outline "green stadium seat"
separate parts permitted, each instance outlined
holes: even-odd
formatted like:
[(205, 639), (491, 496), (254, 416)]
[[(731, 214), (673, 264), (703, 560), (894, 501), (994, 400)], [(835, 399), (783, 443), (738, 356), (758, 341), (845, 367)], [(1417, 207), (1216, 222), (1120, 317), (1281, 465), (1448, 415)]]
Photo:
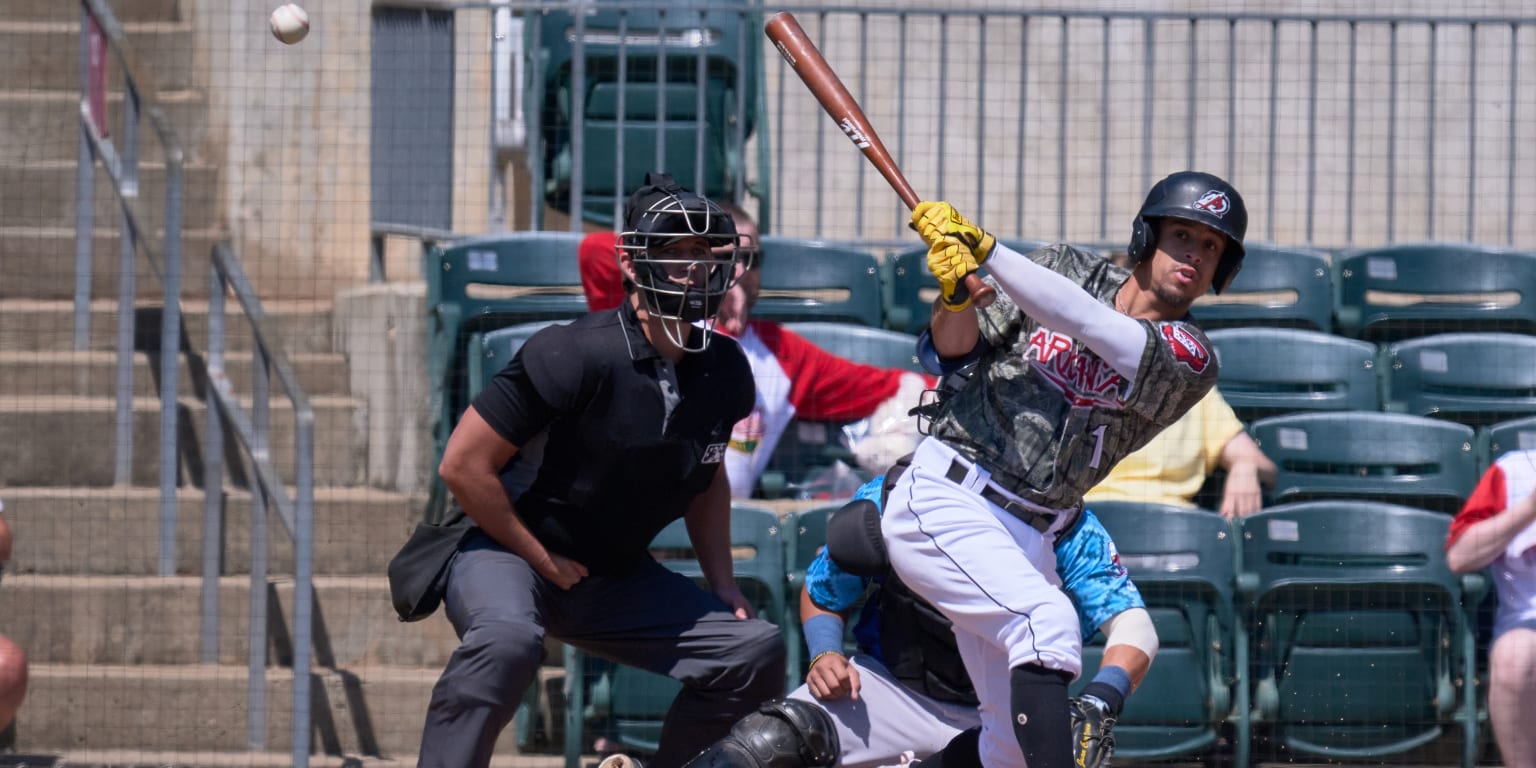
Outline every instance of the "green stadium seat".
[[(920, 334), (928, 325), (934, 300), (939, 297), (939, 285), (927, 267), (927, 247), (918, 246), (893, 254), (888, 261), (886, 282), (889, 286), (887, 328), (912, 334)], [(1020, 253), (1028, 253), (1048, 243), (1041, 241), (1003, 239), (1003, 244)]]
[[(1116, 759), (1145, 760), (1193, 758), (1213, 752), (1234, 715), (1247, 711), (1241, 699), (1234, 708), (1234, 693), (1239, 691), (1246, 651), (1234, 617), (1237, 540), (1227, 520), (1203, 509), (1131, 502), (1091, 502), (1087, 504), (1115, 540), (1119, 556), (1146, 601), (1158, 634), (1161, 649), (1145, 680), (1128, 702), (1115, 728)], [(1074, 695), (1092, 679), (1103, 658), (1103, 635), (1099, 634), (1083, 648), (1084, 673), (1071, 688)], [(1236, 730), (1238, 759), (1233, 764), (1246, 766), (1246, 729), (1239, 719)]]
[(1239, 580), (1253, 638), (1254, 723), (1270, 741), (1296, 754), (1333, 761), (1384, 761), (1439, 741), (1450, 731), (1460, 730), (1463, 766), (1472, 766), (1477, 744), (1474, 618), (1482, 578), (1454, 576), (1444, 563), (1443, 546), (1450, 518), (1433, 512), (1383, 503), (1335, 500), (1271, 507), (1242, 520), (1242, 573)]
[(1220, 294), (1209, 293), (1197, 299), (1191, 311), (1197, 323), (1207, 330), (1239, 326), (1290, 327), (1325, 332), (1332, 331), (1334, 294), (1328, 255), (1320, 251), (1249, 243), (1246, 247), (1242, 267), (1229, 287)]
[(1478, 427), (1523, 416), (1536, 415), (1536, 337), (1523, 334), (1489, 332), (1440, 334), (1393, 343), (1384, 349), (1384, 397), (1387, 410), (1448, 419)]
[(1536, 450), (1536, 416), (1505, 421), (1483, 427), (1479, 431), (1479, 454), (1482, 465), (1487, 466), (1508, 451), (1517, 450)]
[(1536, 284), (1536, 255), (1469, 244), (1430, 243), (1361, 250), (1346, 253), (1336, 263), (1338, 289), (1337, 322), (1341, 334), (1369, 340), (1391, 340), (1451, 332), (1503, 331), (1521, 333), (1536, 332), (1536, 295), (1527, 288)]
[[(524, 25), (529, 58), (528, 135), (541, 138), (544, 199), (554, 208), (569, 213), (574, 185), (581, 183), (584, 220), (611, 226), (629, 191), (640, 184), (646, 171), (667, 170), (684, 186), (716, 199), (734, 199), (737, 183), (745, 184), (748, 159), (745, 145), (756, 129), (761, 74), (760, 19), (754, 5), (742, 0), (706, 8), (688, 0), (647, 8), (615, 6), (590, 8), (582, 19), (584, 34), (578, 44), (574, 14), (561, 10), (530, 14)], [(575, 83), (575, 56), (583, 54), (584, 82)], [(577, 113), (582, 120), (582, 147), (574, 147)], [(577, 151), (582, 161), (582, 180), (573, 179)]]
[(761, 293), (751, 313), (756, 318), (783, 322), (808, 321), (851, 323), (876, 328), (883, 327), (884, 309), (878, 259), (870, 252), (816, 241), (764, 235), (761, 239), (763, 258)]
[[(593, 708), (598, 728), (625, 750), (652, 754), (657, 748), (662, 722), (681, 684), (669, 677), (624, 665), (600, 663), (578, 650), (566, 653), (566, 679), (583, 683), (570, 686), (574, 693), (591, 688), (606, 690), (606, 698)], [(786, 615), (785, 536), (777, 514), (767, 509), (733, 502), (730, 533), (736, 582), (761, 618), (778, 623)], [(691, 577), (707, 589), (683, 520), (678, 519), (661, 531), (651, 543), (651, 550), (660, 562), (677, 572)], [(580, 699), (568, 703), (566, 717), (567, 734), (583, 734), (588, 707)], [(583, 746), (581, 738), (566, 738), (567, 760), (579, 760)]]
[(1475, 434), (1469, 426), (1403, 414), (1351, 411), (1324, 413), (1295, 413), (1261, 419), (1249, 427), (1254, 438), (1279, 470), (1273, 498), (1277, 502), (1346, 498), (1384, 501), (1445, 512), (1455, 512), (1476, 484), (1479, 470), (1475, 450)]
[(922, 369), (917, 359), (916, 349), (918, 337), (902, 332), (843, 323), (817, 322), (787, 323), (788, 328), (827, 352), (855, 362), (885, 368), (898, 368), (920, 373)]
[(1300, 411), (1379, 410), (1379, 384), (1376, 368), (1377, 348), (1370, 343), (1307, 329), (1287, 328), (1239, 327), (1214, 330), (1208, 334), (1221, 364), (1218, 385), (1223, 397), (1244, 422), (1282, 413)]

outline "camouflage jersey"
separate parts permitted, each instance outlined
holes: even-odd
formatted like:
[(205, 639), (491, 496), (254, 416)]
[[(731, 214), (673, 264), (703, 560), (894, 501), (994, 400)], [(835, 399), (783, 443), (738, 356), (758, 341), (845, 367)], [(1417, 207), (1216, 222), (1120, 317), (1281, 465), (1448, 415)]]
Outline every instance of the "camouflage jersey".
[[(1078, 509), (1084, 493), (1107, 475), (1115, 464), (1179, 419), (1211, 389), (1217, 379), (1217, 365), (1204, 332), (1187, 322), (1139, 321), (1147, 336), (1136, 382), (1129, 381), (1082, 343), (1067, 334), (1048, 329), (1026, 316), (1006, 292), (998, 290), (992, 306), (978, 310), (981, 335), (991, 347), (981, 356), (969, 383), (945, 401), (930, 432), (992, 474), (993, 482), (1028, 501), (1051, 509)], [(1030, 252), (1029, 259), (1072, 280), (1109, 307), (1130, 272), (1097, 256), (1065, 245), (1052, 245)]]

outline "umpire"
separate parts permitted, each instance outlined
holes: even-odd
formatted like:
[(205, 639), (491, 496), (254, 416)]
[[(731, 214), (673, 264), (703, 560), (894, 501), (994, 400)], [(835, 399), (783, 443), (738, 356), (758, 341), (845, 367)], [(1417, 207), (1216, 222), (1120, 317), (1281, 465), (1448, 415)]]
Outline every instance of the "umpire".
[[(729, 543), (730, 488), (722, 461), (732, 426), (751, 411), (755, 389), (749, 364), (733, 339), (713, 333), (713, 317), (735, 278), (737, 239), (733, 221), (718, 205), (683, 189), (666, 174), (647, 174), (646, 184), (630, 197), (616, 256), (629, 293), (625, 304), (535, 334), (466, 411), (446, 446), (439, 473), (477, 530), (466, 538), (450, 563), (443, 605), (461, 641), (432, 693), (421, 745), (420, 766), (485, 766), (543, 659), (546, 634), (603, 657), (675, 678), (684, 684), (665, 719), (653, 768), (675, 768), (729, 731), (732, 724), (782, 691), (786, 650), (775, 625), (751, 617), (751, 609), (734, 581)], [(656, 563), (646, 548), (663, 526), (683, 517), (711, 592)]]

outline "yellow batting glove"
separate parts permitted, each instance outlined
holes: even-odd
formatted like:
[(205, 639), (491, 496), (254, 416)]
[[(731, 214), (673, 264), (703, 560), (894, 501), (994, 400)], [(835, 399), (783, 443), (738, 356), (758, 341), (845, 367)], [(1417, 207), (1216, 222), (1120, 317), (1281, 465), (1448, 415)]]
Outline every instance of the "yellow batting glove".
[(954, 238), (970, 249), (978, 266), (985, 261), (997, 243), (994, 237), (972, 223), (956, 211), (952, 205), (946, 202), (931, 202), (926, 201), (918, 204), (912, 211), (912, 225), (930, 247), (946, 238)]
[(957, 302), (955, 298), (956, 289), (967, 275), (978, 270), (979, 264), (970, 247), (955, 237), (946, 237), (931, 244), (928, 253), (927, 260), (930, 271), (938, 280), (944, 305), (950, 311), (957, 312), (963, 310), (971, 305), (971, 298), (968, 292), (964, 299)]

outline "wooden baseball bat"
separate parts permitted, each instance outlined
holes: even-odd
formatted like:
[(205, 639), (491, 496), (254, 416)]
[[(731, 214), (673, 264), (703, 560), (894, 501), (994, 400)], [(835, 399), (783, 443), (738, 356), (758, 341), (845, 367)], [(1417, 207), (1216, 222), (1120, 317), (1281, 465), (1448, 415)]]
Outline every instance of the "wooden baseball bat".
[[(862, 109), (791, 13), (786, 11), (773, 14), (764, 24), (765, 34), (775, 45), (783, 57), (838, 126), (890, 185), (909, 209), (915, 208), (920, 200), (871, 125)], [(957, 287), (957, 299), (963, 300), (967, 291), (979, 308), (989, 305), (995, 297), (995, 291), (985, 284), (976, 273), (967, 274), (961, 287)]]

